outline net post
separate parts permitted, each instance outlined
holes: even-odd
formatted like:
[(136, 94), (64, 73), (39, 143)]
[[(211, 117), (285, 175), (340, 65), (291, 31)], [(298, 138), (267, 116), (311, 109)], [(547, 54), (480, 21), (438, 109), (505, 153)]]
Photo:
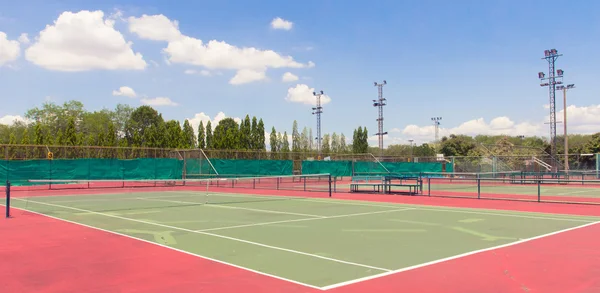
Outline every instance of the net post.
[(329, 197), (332, 197), (332, 178), (331, 174), (328, 175), (329, 187)]
[(540, 202), (541, 202), (541, 179), (538, 179), (537, 182), (537, 201)]
[(431, 196), (431, 177), (427, 177), (428, 192), (428, 196)]
[(477, 180), (477, 194), (479, 200), (481, 197), (481, 179), (479, 178), (479, 174), (477, 177), (478, 177)]
[(11, 185), (10, 181), (6, 181), (6, 218), (10, 218), (10, 195)]

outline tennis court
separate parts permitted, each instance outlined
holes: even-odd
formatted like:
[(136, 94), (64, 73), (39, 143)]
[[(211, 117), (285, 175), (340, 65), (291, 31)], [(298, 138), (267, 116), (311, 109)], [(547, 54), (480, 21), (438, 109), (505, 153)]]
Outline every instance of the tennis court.
[(318, 289), (330, 289), (435, 263), (448, 259), (520, 243), (589, 225), (600, 221), (599, 217), (462, 208), (341, 200), (331, 197), (331, 181), (323, 181), (328, 176), (289, 176), (272, 180), (252, 178), (179, 182), (172, 180), (167, 182), (149, 181), (81, 181), (71, 184), (54, 182), (52, 191), (44, 184), (13, 189), (12, 205), (16, 216), (22, 209), (141, 239), (262, 274)]

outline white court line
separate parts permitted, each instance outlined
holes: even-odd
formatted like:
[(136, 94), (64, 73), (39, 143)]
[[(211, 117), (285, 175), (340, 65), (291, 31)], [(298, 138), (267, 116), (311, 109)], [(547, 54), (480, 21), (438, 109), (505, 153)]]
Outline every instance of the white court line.
[(317, 220), (330, 219), (335, 218), (352, 217), (357, 216), (378, 214), (385, 213), (395, 212), (399, 211), (416, 210), (413, 208), (404, 208), (400, 209), (388, 210), (380, 211), (349, 214), (331, 216), (327, 216), (320, 218), (309, 218), (301, 219), (287, 220), (268, 222), (248, 224), (232, 226), (221, 227), (205, 229), (199, 230), (195, 230), (200, 232), (230, 229), (248, 227), (268, 225), (275, 224), (295, 222)]
[(315, 289), (322, 290), (321, 287), (319, 287), (305, 283), (270, 274), (234, 264), (219, 260), (194, 253), (147, 240), (140, 238), (117, 232), (89, 225), (52, 216), (22, 208), (15, 207), (11, 206), (11, 208), (17, 209), (35, 214), (57, 220), (81, 226), (88, 228), (93, 229), (112, 234), (143, 242), (149, 244), (172, 250), (188, 255), (214, 262), (233, 267), (246, 271), (292, 283)]
[(383, 273), (348, 281), (322, 287), (322, 290), (328, 290), (345, 286), (390, 275), (403, 272), (448, 261), (484, 252), (503, 248), (525, 243), (530, 241), (555, 235), (566, 232), (591, 226), (600, 223), (600, 222), (594, 222), (582, 225), (553, 232), (513, 242), (484, 249), (477, 250), (453, 256), (432, 261), (404, 268)]
[(196, 231), (184, 228), (139, 220), (120, 216), (71, 207), (46, 203), (43, 202), (29, 201), (30, 203), (34, 203), (79, 211), (109, 217), (136, 222), (177, 230), (193, 233), (206, 235), (215, 237), (253, 245), (292, 253), (330, 261), (361, 267), (387, 272), (392, 270), (389, 269), (376, 267), (363, 264), (346, 261), (327, 257), (308, 253), (265, 244), (241, 239), (222, 235), (205, 232)]
[[(299, 213), (270, 210), (260, 209), (248, 208), (233, 206), (225, 206), (214, 204), (206, 204), (207, 207), (227, 208), (232, 209), (246, 210), (260, 212), (269, 213), (282, 214), (302, 216), (308, 217), (319, 218), (324, 218), (325, 216), (316, 215)], [(196, 202), (179, 201), (173, 200), (167, 200), (152, 198), (146, 198), (140, 197), (139, 200), (157, 201), (175, 203), (183, 204), (187, 204), (204, 205), (204, 203)]]

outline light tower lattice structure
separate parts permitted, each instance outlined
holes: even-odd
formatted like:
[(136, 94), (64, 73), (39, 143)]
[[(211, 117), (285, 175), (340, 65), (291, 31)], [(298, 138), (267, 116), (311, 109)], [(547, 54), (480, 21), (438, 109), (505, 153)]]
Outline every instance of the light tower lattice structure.
[(323, 112), (323, 108), (321, 105), (321, 96), (325, 94), (322, 90), (318, 93), (313, 91), (313, 94), (316, 98), (316, 107), (312, 108), (313, 112), (311, 114), (316, 115), (317, 123), (317, 136), (315, 137), (318, 156), (320, 160), (321, 154), (322, 139), (321, 132), (321, 115)]
[(433, 121), (435, 132), (435, 141), (433, 142), (438, 143), (439, 141), (439, 127), (441, 123), (440, 122), (442, 119), (442, 117), (432, 117), (431, 120)]
[(386, 99), (383, 96), (383, 86), (387, 84), (386, 80), (383, 80), (383, 83), (374, 82), (374, 86), (378, 87), (378, 99), (373, 101), (373, 106), (378, 108), (378, 117), (376, 120), (378, 123), (378, 131), (376, 134), (378, 138), (380, 153), (380, 157), (384, 156), (383, 155), (383, 136), (389, 134), (383, 130), (383, 123), (384, 119), (383, 114), (383, 107), (387, 105)]
[(563, 54), (558, 54), (557, 49), (551, 49), (549, 50), (545, 50), (543, 59), (547, 61), (549, 66), (548, 73), (548, 77), (546, 77), (544, 72), (539, 72), (538, 76), (541, 81), (540, 86), (547, 86), (549, 89), (549, 99), (550, 121), (549, 120), (550, 128), (551, 152), (551, 160), (552, 171), (555, 172), (558, 170), (557, 145), (556, 134), (556, 107), (555, 103), (556, 85), (562, 84), (562, 80), (563, 70), (555, 70), (555, 61)]

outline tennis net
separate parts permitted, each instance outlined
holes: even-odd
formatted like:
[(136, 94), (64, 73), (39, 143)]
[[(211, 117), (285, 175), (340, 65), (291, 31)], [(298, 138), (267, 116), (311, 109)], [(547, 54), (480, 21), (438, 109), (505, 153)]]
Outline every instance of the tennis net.
[(319, 174), (317, 175), (302, 175), (267, 177), (219, 178), (180, 180), (29, 180), (29, 184), (13, 187), (13, 202), (21, 207), (32, 208), (39, 212), (46, 213), (63, 213), (110, 212), (124, 210), (158, 209), (172, 207), (181, 207), (210, 204), (230, 204), (288, 200), (310, 197), (331, 197), (335, 189), (335, 182), (329, 174)]

